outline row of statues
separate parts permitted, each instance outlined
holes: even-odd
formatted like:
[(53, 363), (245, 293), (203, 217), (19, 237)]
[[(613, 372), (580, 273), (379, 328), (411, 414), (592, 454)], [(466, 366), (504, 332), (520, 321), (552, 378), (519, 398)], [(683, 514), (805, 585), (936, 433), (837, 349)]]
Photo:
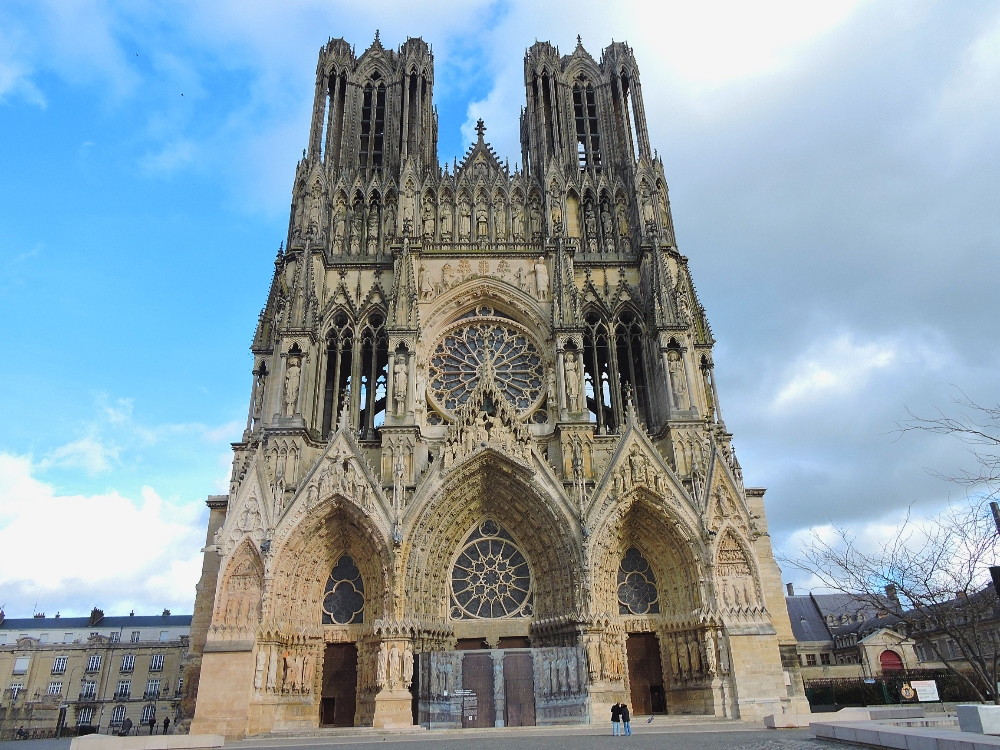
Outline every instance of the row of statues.
[(477, 278), (493, 278), (512, 285), (542, 301), (547, 301), (550, 296), (550, 276), (544, 257), (539, 257), (526, 268), (520, 265), (513, 269), (508, 259), (501, 259), (497, 264), (495, 271), (491, 270), (489, 258), (479, 259), (475, 273), (471, 261), (466, 257), (459, 261), (456, 268), (449, 263), (444, 263), (441, 269), (439, 278), (436, 280), (433, 272), (424, 264), (420, 265), (418, 275), (418, 289), (420, 301), (425, 302), (431, 301), (438, 295), (470, 279)]
[(556, 647), (536, 650), (536, 678), (543, 695), (555, 698), (579, 693), (587, 684), (587, 672), (585, 662), (579, 649), (575, 647)]
[(413, 681), (414, 659), (411, 643), (402, 644), (382, 642), (374, 653), (360, 659), (360, 674), (358, 680), (359, 690), (369, 692), (379, 692), (386, 689), (393, 691), (398, 690), (408, 690)]
[(591, 639), (586, 641), (585, 646), (588, 674), (591, 682), (602, 680), (610, 682), (620, 681), (623, 677), (623, 670), (622, 649), (620, 643), (612, 642), (607, 634), (599, 639)]
[(308, 648), (279, 650), (275, 645), (260, 645), (255, 660), (254, 688), (259, 692), (298, 694), (308, 694), (312, 692), (315, 678), (315, 660), (312, 650)]

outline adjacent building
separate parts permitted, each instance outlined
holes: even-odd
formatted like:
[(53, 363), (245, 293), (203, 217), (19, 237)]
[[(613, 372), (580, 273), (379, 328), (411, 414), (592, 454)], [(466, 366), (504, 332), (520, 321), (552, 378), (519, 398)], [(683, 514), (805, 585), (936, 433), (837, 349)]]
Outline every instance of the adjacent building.
[(40, 615), (27, 619), (7, 619), (0, 611), (0, 739), (11, 739), (20, 728), (34, 736), (47, 736), (58, 730), (92, 727), (101, 732), (120, 727), (127, 717), (135, 724), (148, 724), (154, 717), (162, 729), (163, 718), (176, 719), (183, 687), (181, 665), (188, 649), (191, 620), (190, 615), (176, 616), (166, 610), (159, 616), (130, 616), (106, 617), (100, 609), (94, 609), (89, 617), (47, 617)]

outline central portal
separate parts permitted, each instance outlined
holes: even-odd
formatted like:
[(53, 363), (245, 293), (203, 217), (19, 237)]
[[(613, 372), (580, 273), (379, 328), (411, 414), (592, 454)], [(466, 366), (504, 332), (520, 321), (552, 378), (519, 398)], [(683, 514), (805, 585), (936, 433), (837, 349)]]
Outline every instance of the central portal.
[(626, 643), (632, 710), (635, 715), (646, 715), (666, 712), (662, 664), (658, 639), (654, 633), (634, 633), (628, 635)]
[(357, 673), (357, 649), (355, 644), (341, 644), (327, 644), (324, 658), (320, 724), (324, 726), (347, 727), (354, 726), (356, 709)]

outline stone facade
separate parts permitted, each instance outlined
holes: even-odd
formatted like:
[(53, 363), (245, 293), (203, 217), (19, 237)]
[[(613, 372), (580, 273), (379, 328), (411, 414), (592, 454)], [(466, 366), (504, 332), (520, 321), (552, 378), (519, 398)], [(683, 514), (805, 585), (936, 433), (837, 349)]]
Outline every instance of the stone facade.
[(477, 725), (605, 720), (610, 704), (624, 700), (639, 709), (760, 719), (764, 714), (805, 706), (793, 638), (764, 519), (763, 490), (745, 490), (715, 389), (712, 333), (675, 238), (662, 162), (650, 151), (637, 66), (629, 46), (615, 42), (596, 60), (580, 45), (566, 57), (549, 43), (536, 43), (526, 54), (521, 166), (509, 167), (485, 141), (485, 125), (461, 162), (438, 165), (431, 51), (421, 38), (389, 51), (377, 39), (360, 57), (345, 40), (332, 40), (320, 51), (309, 143), (296, 169), (289, 228), (252, 344), (254, 363), (247, 427), (236, 450), (230, 492), (213, 514), (211, 538), (195, 613), (207, 613), (200, 677), (192, 731), (238, 736), (328, 724), (447, 725), (475, 702)]

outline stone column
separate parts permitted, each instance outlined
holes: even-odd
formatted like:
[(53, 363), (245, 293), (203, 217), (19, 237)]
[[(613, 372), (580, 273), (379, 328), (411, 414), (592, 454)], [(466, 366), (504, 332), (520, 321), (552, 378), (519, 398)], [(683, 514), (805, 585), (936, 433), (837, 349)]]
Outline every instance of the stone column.
[(495, 727), (501, 728), (505, 726), (505, 689), (503, 669), (504, 651), (498, 649), (491, 651), (491, 656), (493, 663), (494, 685), (494, 703)]
[(557, 350), (556, 369), (558, 410), (559, 420), (564, 421), (568, 420), (567, 403), (565, 389), (564, 349), (560, 346)]

